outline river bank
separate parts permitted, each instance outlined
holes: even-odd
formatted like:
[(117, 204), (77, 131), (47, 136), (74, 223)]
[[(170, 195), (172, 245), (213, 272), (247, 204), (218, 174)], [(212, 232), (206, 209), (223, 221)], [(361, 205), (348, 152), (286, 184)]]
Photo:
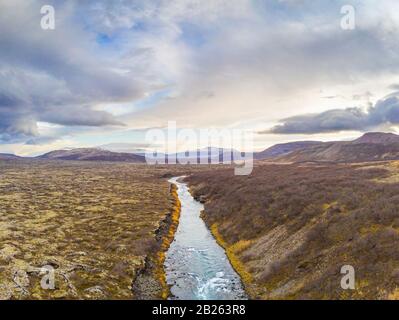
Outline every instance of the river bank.
[[(397, 251), (399, 238), (397, 216), (397, 196), (399, 186), (396, 182), (399, 168), (397, 162), (349, 165), (339, 164), (316, 165), (312, 164), (298, 164), (286, 165), (266, 164), (255, 167), (251, 176), (245, 177), (235, 176), (226, 170), (196, 173), (186, 179), (195, 198), (205, 200), (204, 220), (220, 244), (224, 246), (233, 264), (237, 261), (236, 271), (243, 267), (242, 279), (251, 298), (264, 300), (273, 299), (398, 299), (398, 260)], [(342, 274), (339, 270), (346, 265), (352, 265), (356, 271), (356, 284), (354, 290), (346, 290), (341, 287)]]
[(164, 268), (165, 254), (169, 248), (172, 242), (179, 223), (181, 208), (181, 204), (177, 193), (177, 189), (176, 185), (172, 184), (170, 186), (170, 195), (172, 204), (172, 208), (160, 225), (156, 232), (156, 236), (158, 247), (153, 253), (147, 256), (144, 267), (137, 275), (133, 281), (132, 289), (136, 299), (140, 299), (144, 300), (151, 299), (167, 299), (170, 294), (169, 287), (166, 282), (166, 276)]
[(217, 242), (210, 231), (206, 226), (201, 217), (201, 212), (203, 209), (203, 205), (192, 197), (186, 184), (177, 178), (173, 178), (168, 181), (177, 185), (177, 191), (181, 205), (181, 212), (179, 224), (175, 236), (174, 240), (166, 254), (165, 266), (166, 280), (171, 289), (171, 299), (185, 299), (204, 300), (213, 299), (217, 300), (232, 299), (246, 299), (247, 297), (242, 285), (241, 280), (230, 263), (225, 251)]
[[(28, 161), (14, 162), (0, 161), (1, 172), (0, 195), (1, 220), (0, 225), (0, 299), (83, 299), (136, 299), (141, 297), (132, 290), (132, 282), (145, 268), (147, 257), (156, 252), (159, 247), (159, 230), (171, 210), (173, 203), (169, 183), (161, 176), (166, 172), (162, 169), (156, 170), (153, 167), (122, 163), (43, 161), (38, 162)], [(41, 287), (44, 266), (54, 267), (55, 290), (46, 290)], [(153, 283), (156, 288), (158, 281), (155, 276), (147, 283)]]

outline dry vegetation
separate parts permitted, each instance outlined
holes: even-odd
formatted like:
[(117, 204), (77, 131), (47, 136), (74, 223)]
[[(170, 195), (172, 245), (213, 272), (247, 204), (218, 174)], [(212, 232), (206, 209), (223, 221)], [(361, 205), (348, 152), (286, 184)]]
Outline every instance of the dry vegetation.
[[(329, 299), (399, 299), (399, 162), (386, 162), (346, 165), (290, 164), (263, 164), (256, 166), (250, 176), (234, 176), (233, 170), (218, 167), (216, 171), (207, 167), (159, 167), (122, 163), (43, 161), (0, 161), (0, 299), (130, 299), (165, 298), (168, 292), (165, 285), (162, 263), (178, 222), (179, 203), (174, 190), (169, 187), (167, 177), (193, 173), (188, 179), (195, 196), (206, 200), (204, 218), (217, 240), (226, 250), (234, 267), (241, 275), (250, 297), (263, 299), (276, 298), (300, 299), (304, 298)], [(356, 271), (356, 290), (346, 291), (340, 288), (340, 267), (345, 264), (353, 265)], [(56, 290), (43, 290), (40, 286), (40, 268), (45, 265), (54, 266), (56, 273)]]
[[(165, 294), (158, 258), (160, 251), (166, 249), (162, 239), (163, 233), (167, 233), (172, 211), (176, 211), (176, 198), (170, 193), (169, 184), (163, 176), (169, 171), (164, 168), (141, 165), (115, 163), (38, 161), (1, 161), (0, 166), (0, 299), (93, 299), (160, 298)], [(56, 290), (43, 290), (40, 285), (40, 268), (45, 265), (50, 265), (55, 268)]]
[[(233, 265), (242, 276), (248, 292), (253, 298), (268, 299), (308, 299), (377, 299), (398, 298), (399, 286), (399, 187), (398, 179), (399, 167), (397, 162), (351, 165), (301, 165), (297, 164), (285, 165), (266, 164), (256, 167), (250, 176), (234, 176), (230, 170), (221, 170), (217, 172), (199, 172), (187, 178), (191, 185), (194, 196), (207, 199), (203, 217), (221, 244), (226, 248)], [(340, 284), (341, 277), (340, 270), (344, 264), (351, 264), (356, 270), (356, 290), (342, 290)]]

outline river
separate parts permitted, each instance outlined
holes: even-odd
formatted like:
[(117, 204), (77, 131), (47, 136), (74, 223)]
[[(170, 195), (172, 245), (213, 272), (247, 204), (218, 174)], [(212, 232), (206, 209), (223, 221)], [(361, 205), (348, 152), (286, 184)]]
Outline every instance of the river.
[(219, 246), (209, 230), (200, 216), (200, 214), (203, 209), (203, 205), (192, 197), (186, 184), (178, 181), (179, 177), (176, 177), (169, 180), (170, 183), (176, 183), (178, 196), (181, 203), (181, 213), (178, 227), (173, 241), (166, 255), (165, 268), (167, 282), (171, 287), (171, 299), (194, 300), (223, 300), (230, 299), (235, 300), (248, 298), (243, 288), (240, 278), (231, 265), (225, 253), (224, 249)]

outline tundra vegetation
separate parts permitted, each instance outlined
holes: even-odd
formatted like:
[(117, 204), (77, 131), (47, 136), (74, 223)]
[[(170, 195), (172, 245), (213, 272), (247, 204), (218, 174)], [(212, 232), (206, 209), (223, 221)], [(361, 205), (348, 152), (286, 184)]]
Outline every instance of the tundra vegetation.
[[(13, 159), (0, 161), (0, 299), (162, 299), (168, 295), (163, 268), (164, 254), (173, 238), (178, 222), (180, 205), (175, 190), (166, 180), (172, 176), (186, 175), (194, 196), (205, 203), (203, 218), (217, 240), (225, 249), (233, 266), (241, 276), (250, 297), (257, 299), (399, 299), (399, 161), (393, 161), (355, 164), (278, 164), (258, 162), (250, 176), (234, 176), (233, 169), (222, 165), (212, 166), (147, 166), (143, 164), (100, 162)], [(340, 272), (342, 265), (352, 265), (355, 270), (355, 290), (343, 290), (340, 285), (343, 276)], [(51, 265), (55, 271), (55, 290), (44, 290), (40, 284), (42, 266)]]
[[(165, 168), (154, 166), (149, 167), (141, 164), (33, 160), (0, 161), (0, 299), (124, 299), (161, 298), (167, 295), (162, 270), (163, 256), (162, 251), (166, 250), (174, 229), (179, 210), (175, 194), (164, 176), (172, 175)], [(55, 271), (55, 290), (43, 290), (40, 284), (42, 266), (51, 265)]]
[[(198, 172), (187, 178), (194, 196), (205, 201), (204, 219), (221, 245), (225, 248), (232, 264), (241, 275), (249, 295), (256, 299), (399, 299), (399, 161), (357, 164), (264, 164), (256, 166), (251, 176), (233, 176), (230, 170), (220, 170), (216, 172)], [(355, 270), (355, 290), (342, 290), (340, 283), (343, 276), (340, 272), (342, 265), (352, 265)]]

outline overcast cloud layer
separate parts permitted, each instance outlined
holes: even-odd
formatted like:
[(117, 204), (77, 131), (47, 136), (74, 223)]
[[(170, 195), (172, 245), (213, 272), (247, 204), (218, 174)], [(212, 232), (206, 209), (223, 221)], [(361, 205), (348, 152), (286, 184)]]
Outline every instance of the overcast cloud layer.
[(317, 114), (301, 115), (288, 118), (283, 120), (283, 124), (277, 125), (270, 130), (262, 133), (295, 134), (309, 134), (329, 132), (345, 131), (355, 130), (360, 131), (371, 130), (383, 125), (392, 125), (399, 124), (399, 100), (397, 96), (392, 96), (379, 101), (372, 107), (365, 111), (357, 107), (342, 109), (333, 109)]
[[(314, 134), (327, 134), (326, 139), (346, 138), (347, 132), (375, 130), (382, 127), (394, 131), (399, 121), (397, 91), (399, 64), (399, 3), (393, 0), (377, 1), (350, 1), (356, 7), (356, 29), (344, 31), (340, 26), (341, 8), (348, 1), (268, 0), (224, 0), (74, 1), (2, 0), (0, 8), (0, 151), (32, 154), (56, 148), (117, 143), (143, 143), (141, 132), (147, 128), (165, 126), (169, 120), (176, 120), (180, 127), (240, 127), (264, 133), (257, 137), (260, 148), (285, 139), (315, 139)], [(40, 7), (45, 4), (53, 4), (56, 14), (56, 29), (48, 32), (40, 28)]]

